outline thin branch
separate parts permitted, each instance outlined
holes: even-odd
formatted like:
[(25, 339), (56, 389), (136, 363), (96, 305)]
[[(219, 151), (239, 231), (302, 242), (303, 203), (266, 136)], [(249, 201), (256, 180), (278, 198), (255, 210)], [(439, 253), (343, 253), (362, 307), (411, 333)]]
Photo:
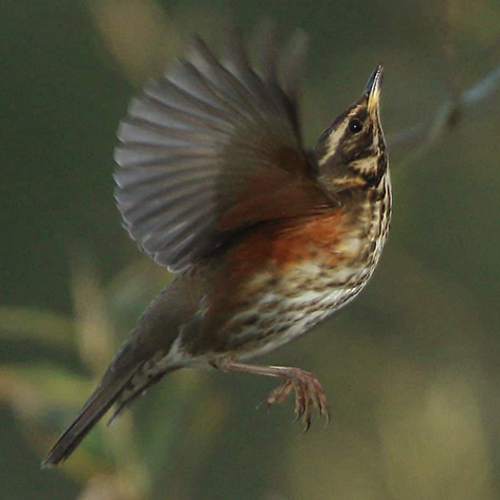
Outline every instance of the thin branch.
[(391, 151), (403, 149), (410, 152), (404, 162), (410, 162), (428, 150), (443, 134), (452, 129), (463, 119), (464, 112), (474, 109), (498, 93), (500, 86), (500, 65), (485, 77), (470, 87), (459, 92), (456, 96), (449, 99), (439, 106), (430, 119), (421, 122), (401, 132), (390, 135), (387, 139), (388, 144)]

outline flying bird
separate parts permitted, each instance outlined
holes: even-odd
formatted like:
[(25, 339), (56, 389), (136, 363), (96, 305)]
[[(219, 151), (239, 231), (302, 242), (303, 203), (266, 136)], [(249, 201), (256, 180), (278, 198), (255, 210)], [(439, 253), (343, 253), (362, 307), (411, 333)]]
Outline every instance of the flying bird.
[(380, 120), (381, 65), (376, 68), (357, 101), (336, 117), (321, 135), (314, 150), (304, 149), (297, 100), (308, 40), (302, 31), (296, 32), (279, 56), (270, 26), (259, 31), (249, 56), (239, 32), (232, 33), (223, 58), (217, 58), (202, 40), (194, 36), (186, 55), (160, 78), (147, 83), (141, 95), (133, 99), (118, 132), (120, 144), (116, 150), (116, 199), (126, 230), (144, 252), (177, 276), (148, 306), (113, 359), (98, 386), (42, 462), (47, 467), (65, 460), (106, 412), (114, 405), (113, 419), (138, 396), (169, 373), (182, 368), (217, 368), (227, 372), (246, 372), (280, 378), (283, 383), (268, 395), (267, 404), (282, 403), (293, 390), (296, 398), (295, 412), (308, 429), (314, 407), (329, 420), (329, 411), (323, 390), (315, 375), (298, 368), (257, 365), (250, 361), (299, 337), (353, 299), (366, 285), (376, 266), (387, 238), (391, 215), (391, 183), (385, 142)]

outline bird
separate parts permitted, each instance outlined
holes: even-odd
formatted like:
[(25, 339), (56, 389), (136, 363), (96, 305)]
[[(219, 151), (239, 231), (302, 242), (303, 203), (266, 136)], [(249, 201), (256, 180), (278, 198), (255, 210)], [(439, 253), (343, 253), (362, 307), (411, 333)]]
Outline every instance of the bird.
[(392, 192), (386, 145), (380, 119), (380, 100), (383, 66), (377, 65), (358, 99), (330, 123), (312, 150), (304, 148), (298, 105), (301, 81), (307, 53), (308, 38), (303, 30), (295, 31), (283, 49), (278, 52), (274, 27), (264, 24), (248, 45), (237, 28), (229, 35), (224, 54), (218, 58), (201, 38), (194, 35), (184, 56), (161, 76), (148, 82), (140, 95), (132, 100), (117, 133), (120, 142), (115, 151), (115, 196), (125, 229), (143, 252), (177, 276), (149, 305), (117, 352), (94, 392), (43, 460), (42, 467), (54, 466), (66, 460), (96, 423), (114, 406), (111, 422), (140, 395), (166, 375), (181, 368), (216, 368), (225, 372), (243, 372), (279, 378), (283, 382), (263, 400), (269, 405), (283, 403), (292, 390), (295, 394), (295, 414), (307, 430), (316, 411), (329, 422), (330, 413), (323, 388), (315, 374), (295, 367), (258, 365), (251, 361), (301, 336), (355, 298), (371, 278), (387, 239), (392, 211)]

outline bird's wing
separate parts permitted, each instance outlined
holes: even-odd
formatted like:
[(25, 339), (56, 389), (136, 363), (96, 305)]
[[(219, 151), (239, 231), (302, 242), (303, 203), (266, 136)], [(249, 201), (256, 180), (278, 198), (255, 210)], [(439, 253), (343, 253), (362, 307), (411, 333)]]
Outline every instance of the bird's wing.
[(310, 167), (302, 147), (297, 112), (296, 99), (306, 48), (306, 38), (302, 32), (296, 33), (281, 57), (276, 57), (272, 29), (266, 28), (258, 34), (256, 42), (256, 71), (251, 64), (238, 32), (231, 38), (225, 59), (218, 61), (200, 38), (194, 38), (186, 58), (180, 61), (160, 79), (149, 83), (140, 97), (133, 100), (118, 133), (121, 144), (114, 155), (119, 167), (115, 173), (116, 197), (126, 228), (134, 240), (157, 262), (173, 271), (185, 269), (221, 243), (229, 232), (261, 221), (282, 218), (299, 211), (300, 203), (310, 203), (317, 193), (301, 187), (301, 179), (308, 176)]

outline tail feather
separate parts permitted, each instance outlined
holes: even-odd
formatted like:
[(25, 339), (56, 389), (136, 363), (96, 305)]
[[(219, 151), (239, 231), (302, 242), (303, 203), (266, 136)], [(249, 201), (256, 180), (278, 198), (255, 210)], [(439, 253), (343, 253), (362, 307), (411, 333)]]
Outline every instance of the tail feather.
[(114, 373), (109, 371), (102, 381), (84, 405), (74, 420), (58, 440), (43, 460), (41, 464), (42, 468), (46, 468), (54, 466), (67, 459), (87, 434), (115, 402), (123, 391), (132, 377), (134, 372), (117, 377)]
[(108, 425), (112, 425), (114, 422), (130, 404), (134, 402), (136, 398), (144, 394), (148, 389), (159, 381), (168, 373), (175, 370), (175, 368), (170, 368), (158, 373), (152, 377), (147, 377), (143, 380), (140, 373), (131, 379), (132, 386), (129, 390), (125, 388), (118, 395), (115, 400), (115, 407), (108, 423)]

